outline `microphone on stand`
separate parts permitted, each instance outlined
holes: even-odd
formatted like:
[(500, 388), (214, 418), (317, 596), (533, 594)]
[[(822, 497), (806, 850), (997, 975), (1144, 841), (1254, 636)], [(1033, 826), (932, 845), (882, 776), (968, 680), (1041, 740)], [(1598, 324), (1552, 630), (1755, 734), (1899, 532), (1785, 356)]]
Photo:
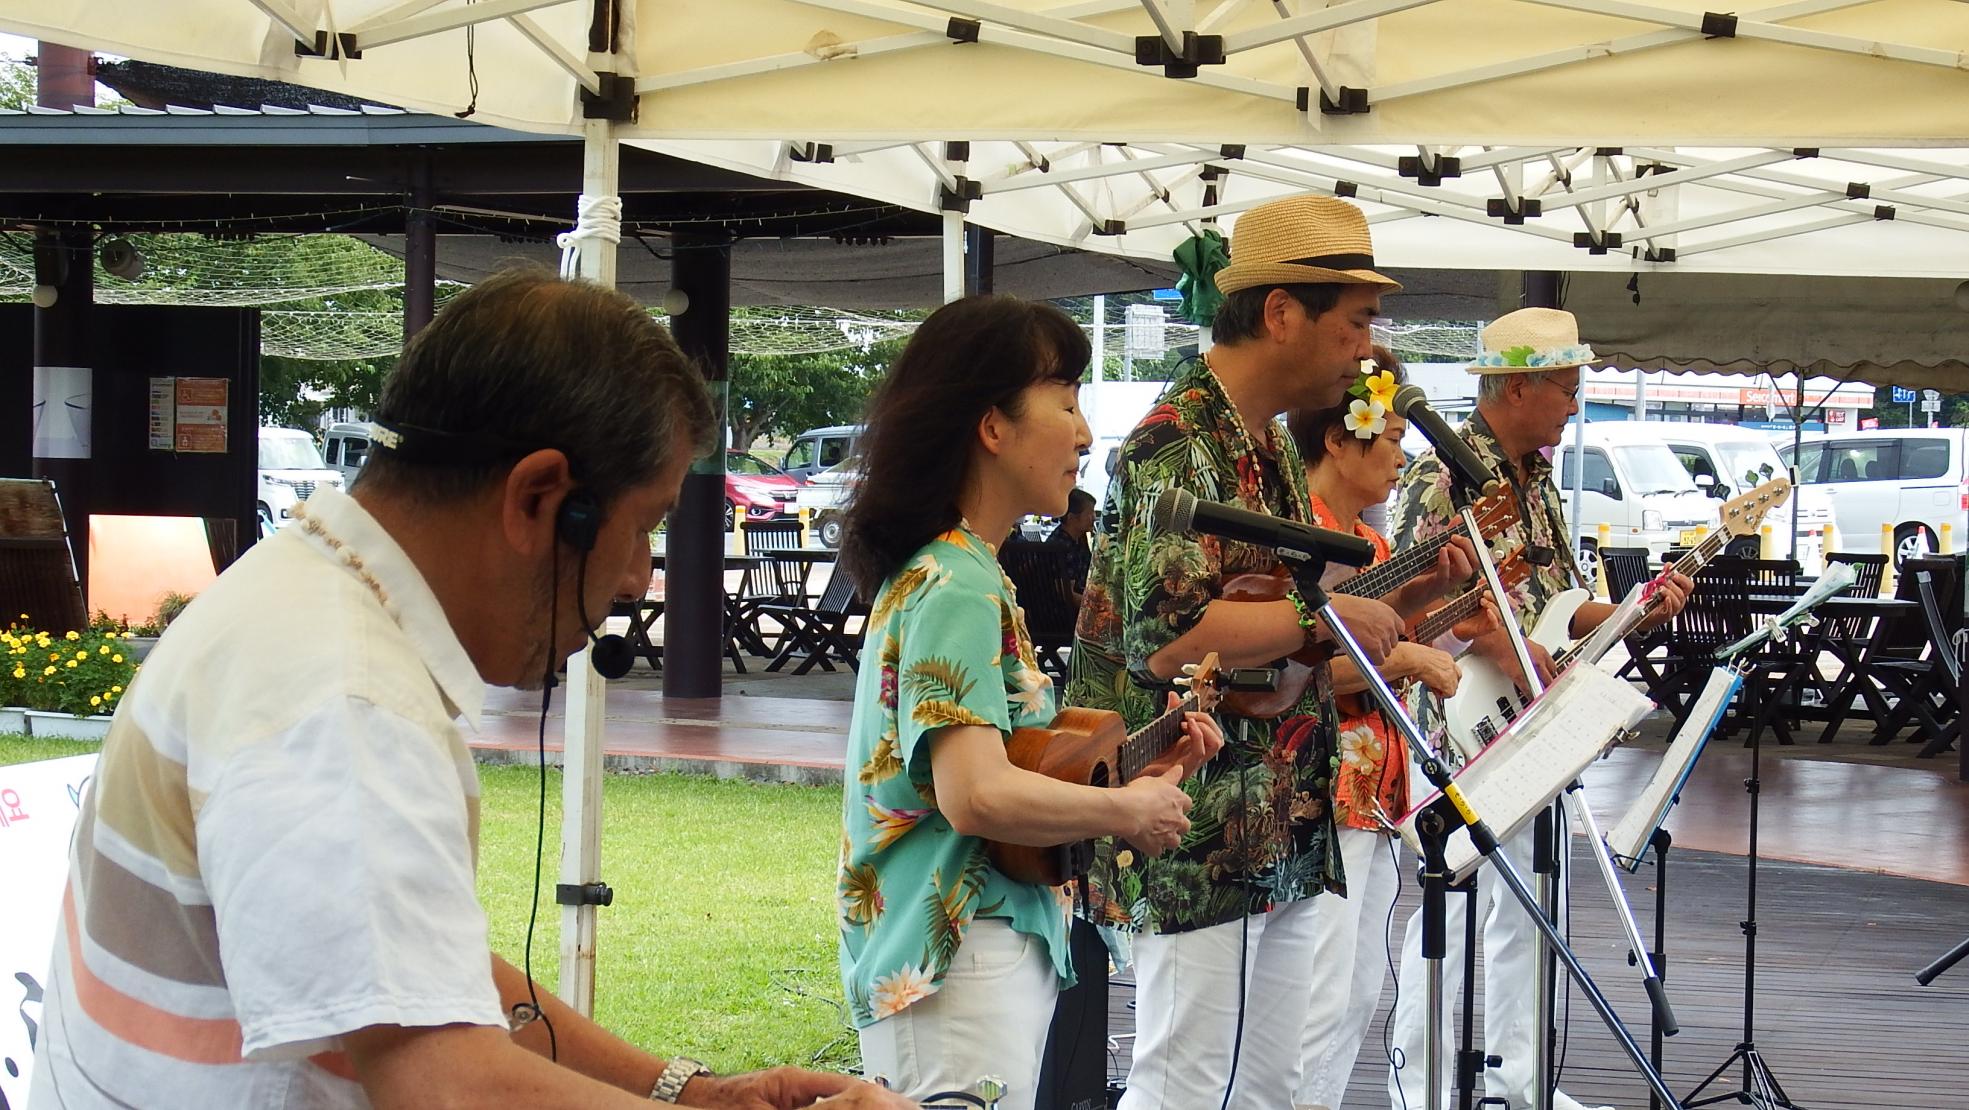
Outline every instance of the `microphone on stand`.
[(1154, 531), (1193, 532), (1207, 534), (1275, 549), (1283, 556), (1305, 562), (1317, 559), (1357, 567), (1371, 563), (1375, 551), (1369, 541), (1348, 533), (1312, 526), (1215, 502), (1200, 500), (1186, 490), (1166, 489), (1158, 496), (1149, 519)]
[(1428, 403), (1423, 389), (1419, 385), (1409, 384), (1397, 389), (1392, 402), (1393, 411), (1421, 431), (1435, 446), (1438, 456), (1473, 495), (1480, 494), (1487, 487), (1498, 480), (1498, 475), (1487, 466), (1466, 443)]

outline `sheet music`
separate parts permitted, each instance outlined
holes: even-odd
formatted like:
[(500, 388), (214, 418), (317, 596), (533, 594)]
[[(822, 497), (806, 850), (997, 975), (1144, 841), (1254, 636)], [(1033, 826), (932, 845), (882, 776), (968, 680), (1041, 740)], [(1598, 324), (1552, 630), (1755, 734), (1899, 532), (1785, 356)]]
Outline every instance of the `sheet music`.
[(1614, 613), (1600, 623), (1581, 648), (1578, 658), (1588, 663), (1596, 663), (1621, 639), (1630, 633), (1643, 617), (1649, 583), (1640, 583), (1630, 589)]
[[(1631, 685), (1590, 665), (1574, 665), (1502, 733), (1453, 777), (1483, 820), (1501, 840), (1523, 827), (1622, 733), (1634, 727), (1654, 706)], [(1444, 855), (1451, 872), (1460, 880), (1482, 862), (1465, 829), (1459, 828), (1449, 838)], [(1422, 850), (1413, 825), (1420, 810), (1440, 794), (1436, 792), (1400, 820), (1398, 830), (1418, 856)]]
[(1696, 761), (1742, 683), (1742, 674), (1731, 667), (1715, 667), (1681, 728), (1676, 732), (1664, 757), (1647, 786), (1604, 839), (1614, 859), (1629, 871), (1637, 870), (1645, 849), (1655, 830), (1660, 827), (1692, 771)]
[(1761, 644), (1772, 636), (1774, 629), (1786, 628), (1797, 622), (1807, 612), (1831, 596), (1847, 588), (1857, 578), (1854, 566), (1846, 563), (1830, 563), (1813, 584), (1794, 604), (1747, 636), (1717, 651), (1717, 658), (1729, 658)]

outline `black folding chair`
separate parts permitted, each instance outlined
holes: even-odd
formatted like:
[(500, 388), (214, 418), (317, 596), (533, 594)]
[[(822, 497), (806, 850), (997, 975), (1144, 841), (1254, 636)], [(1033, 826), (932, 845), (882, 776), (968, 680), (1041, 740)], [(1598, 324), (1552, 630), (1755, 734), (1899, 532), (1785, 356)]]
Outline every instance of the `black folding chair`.
[[(1863, 649), (1873, 621), (1866, 616), (1838, 616), (1821, 620), (1818, 631), (1820, 648), (1839, 661), (1842, 673), (1855, 666)], [(1837, 596), (1875, 598), (1880, 594), (1889, 557), (1883, 554), (1838, 552), (1825, 555), (1828, 570), (1834, 563), (1849, 566), (1855, 573), (1854, 582)], [(1821, 660), (1813, 659), (1812, 674), (1806, 676), (1807, 684), (1819, 693), (1821, 704), (1830, 707), (1839, 683), (1828, 677), (1820, 667)]]
[[(865, 635), (865, 619), (869, 610), (857, 597), (851, 577), (836, 567), (819, 599), (810, 607), (788, 603), (768, 604), (762, 608), (765, 613), (785, 622), (779, 649), (765, 669), (776, 671), (797, 659), (793, 674), (804, 675), (817, 665), (831, 673), (834, 669), (833, 662), (839, 661), (856, 670)], [(851, 630), (850, 624), (857, 621), (864, 622)]]
[(1911, 558), (1902, 562), (1898, 595), (1919, 603), (1919, 612), (1895, 620), (1883, 633), (1881, 648), (1869, 662), (1872, 679), (1895, 701), (1893, 711), (1881, 719), (1870, 742), (1887, 744), (1912, 723), (1920, 725), (1913, 739), (1926, 741), (1920, 755), (1928, 758), (1946, 751), (1958, 736), (1957, 687), (1961, 673), (1953, 639), (1962, 622), (1962, 561), (1952, 556)]
[[(1917, 692), (1931, 688), (1943, 665), (1932, 656), (1937, 650), (1952, 650), (1952, 643), (1936, 644), (1921, 606), (1923, 582), (1937, 598), (1951, 597), (1960, 612), (1960, 559), (1945, 556), (1904, 560), (1894, 598), (1910, 605), (1877, 620), (1870, 631), (1844, 645), (1852, 658), (1827, 704), (1828, 721), (1820, 742), (1831, 741), (1857, 701), (1865, 701), (1868, 714), (1878, 723), (1870, 743), (1885, 745), (1908, 723), (1910, 714), (1920, 718), (1930, 740), (1945, 731), (1943, 722), (1932, 707), (1925, 714)], [(1938, 614), (1947, 627), (1946, 615)]]
[(800, 550), (801, 530), (798, 521), (749, 522), (744, 529), (745, 553), (765, 558), (746, 570), (737, 609), (738, 618), (745, 623), (754, 644), (767, 649), (760, 654), (775, 653), (786, 634), (785, 622), (776, 620), (777, 628), (770, 640), (760, 618), (768, 615), (767, 606), (782, 607), (789, 605), (803, 608), (811, 601), (806, 583), (811, 561), (798, 558), (773, 558), (774, 553)]
[(1065, 683), (1068, 669), (1065, 654), (1070, 653), (1078, 609), (1068, 569), (1055, 551), (1043, 543), (1008, 543), (1000, 550), (1000, 561), (1015, 589), (1017, 600), (1024, 611), (1026, 624), (1041, 669), (1060, 683)]

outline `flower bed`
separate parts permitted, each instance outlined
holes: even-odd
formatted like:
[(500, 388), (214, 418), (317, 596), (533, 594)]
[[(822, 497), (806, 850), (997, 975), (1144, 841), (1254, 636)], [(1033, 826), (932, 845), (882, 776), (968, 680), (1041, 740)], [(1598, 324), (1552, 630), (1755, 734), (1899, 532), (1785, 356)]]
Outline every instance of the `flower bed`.
[(0, 636), (0, 706), (84, 718), (110, 715), (140, 667), (120, 632), (95, 628), (85, 631), (47, 632), (11, 624)]

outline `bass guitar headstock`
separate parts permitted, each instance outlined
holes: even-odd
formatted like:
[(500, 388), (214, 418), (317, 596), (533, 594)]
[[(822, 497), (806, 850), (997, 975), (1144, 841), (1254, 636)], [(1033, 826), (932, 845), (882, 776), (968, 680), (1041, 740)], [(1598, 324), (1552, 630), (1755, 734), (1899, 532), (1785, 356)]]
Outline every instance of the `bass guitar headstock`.
[(1721, 508), (1719, 527), (1733, 537), (1756, 536), (1766, 513), (1784, 503), (1792, 493), (1792, 485), (1787, 476), (1779, 476), (1725, 503)]

